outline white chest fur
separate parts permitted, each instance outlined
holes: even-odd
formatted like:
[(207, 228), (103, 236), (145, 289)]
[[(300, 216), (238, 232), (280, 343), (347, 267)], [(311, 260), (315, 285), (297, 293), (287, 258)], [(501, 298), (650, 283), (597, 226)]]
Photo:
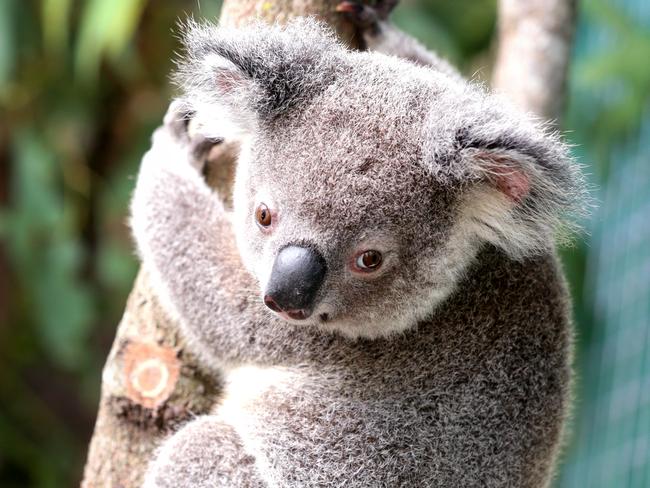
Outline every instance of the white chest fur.
[(226, 386), (223, 401), (217, 412), (231, 423), (236, 424), (243, 422), (244, 417), (248, 417), (265, 404), (263, 398), (265, 394), (273, 390), (281, 390), (287, 388), (290, 384), (293, 389), (300, 380), (300, 375), (296, 370), (279, 367), (263, 367), (250, 365), (235, 368), (226, 372)]
[(263, 440), (264, 436), (259, 435), (260, 431), (267, 431), (274, 428), (262, 419), (268, 416), (268, 409), (273, 409), (273, 401), (269, 398), (268, 393), (280, 391), (289, 391), (299, 386), (304, 380), (298, 369), (290, 369), (277, 367), (242, 366), (226, 371), (226, 385), (223, 401), (215, 413), (236, 430), (246, 451), (255, 456), (257, 469), (270, 488), (278, 487), (281, 476), (275, 464), (269, 456), (269, 445)]

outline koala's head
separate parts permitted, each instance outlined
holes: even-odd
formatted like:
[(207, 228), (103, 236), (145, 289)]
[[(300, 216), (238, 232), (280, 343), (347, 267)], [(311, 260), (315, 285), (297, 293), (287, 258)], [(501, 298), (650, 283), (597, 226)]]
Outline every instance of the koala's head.
[(318, 22), (302, 19), (281, 27), (256, 24), (240, 30), (191, 25), (186, 33), (187, 58), (182, 62), (178, 77), (188, 109), (206, 137), (230, 137), (234, 128), (245, 140), (237, 171), (234, 199), (237, 238), (243, 262), (260, 283), (260, 299), (275, 313), (295, 324), (315, 325), (351, 336), (373, 337), (403, 330), (429, 315), (453, 290), (482, 245), (490, 242), (517, 260), (552, 248), (554, 231), (581, 196), (581, 179), (562, 142), (478, 87), (386, 55), (346, 51)]

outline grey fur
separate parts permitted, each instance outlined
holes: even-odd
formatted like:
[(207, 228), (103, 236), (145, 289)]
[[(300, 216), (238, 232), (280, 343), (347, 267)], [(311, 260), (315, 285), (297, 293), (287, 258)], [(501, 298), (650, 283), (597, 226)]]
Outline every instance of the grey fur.
[[(237, 30), (191, 25), (186, 36), (188, 54), (180, 69), (179, 84), (186, 92), (172, 108), (143, 160), (132, 204), (132, 227), (141, 258), (192, 345), (207, 364), (230, 381), (225, 397), (213, 414), (189, 423), (164, 443), (148, 471), (146, 487), (273, 486), (419, 487), (424, 486), (542, 487), (551, 479), (569, 403), (571, 346), (568, 294), (554, 252), (553, 232), (583, 201), (582, 180), (563, 143), (534, 121), (456, 75), (380, 54), (347, 51), (318, 22), (302, 19), (283, 28), (258, 24)], [(313, 317), (302, 322), (281, 320), (263, 305), (261, 297), (276, 251), (290, 242), (315, 247), (326, 259), (329, 270)], [(198, 173), (182, 118), (190, 112), (203, 136), (217, 140), (230, 134), (233, 126), (245, 136), (235, 184), (234, 213), (229, 215)], [(379, 249), (385, 257), (381, 271), (365, 277), (353, 276), (347, 265), (359, 249)], [(254, 209), (261, 201), (278, 213), (272, 233), (262, 233), (254, 222)]]

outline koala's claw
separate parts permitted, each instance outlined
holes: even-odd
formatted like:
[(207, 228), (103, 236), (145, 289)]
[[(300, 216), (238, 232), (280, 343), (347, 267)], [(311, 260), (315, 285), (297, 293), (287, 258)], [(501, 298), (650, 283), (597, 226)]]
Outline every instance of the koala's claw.
[(191, 122), (192, 113), (188, 111), (183, 102), (179, 100), (173, 100), (170, 105), (164, 117), (163, 121), (164, 127), (168, 130), (170, 134), (177, 142), (185, 144), (189, 142), (190, 137), (188, 129), (190, 120)]
[(224, 141), (216, 140), (207, 138), (197, 133), (193, 126), (192, 121), (193, 113), (187, 109), (186, 105), (181, 100), (174, 100), (170, 105), (163, 119), (163, 130), (167, 130), (175, 142), (185, 147), (187, 151), (191, 163), (197, 170), (202, 171), (207, 161), (208, 156), (213, 146)]
[(366, 4), (359, 0), (344, 0), (336, 6), (336, 11), (343, 14), (349, 20), (359, 28), (366, 31), (370, 31), (375, 34), (379, 32), (379, 23), (387, 20), (391, 12), (397, 4), (399, 0), (378, 0), (373, 6)]
[(356, 0), (344, 0), (336, 6), (336, 11), (342, 14), (355, 25), (362, 30), (375, 30), (377, 26), (379, 19), (378, 15), (375, 9)]

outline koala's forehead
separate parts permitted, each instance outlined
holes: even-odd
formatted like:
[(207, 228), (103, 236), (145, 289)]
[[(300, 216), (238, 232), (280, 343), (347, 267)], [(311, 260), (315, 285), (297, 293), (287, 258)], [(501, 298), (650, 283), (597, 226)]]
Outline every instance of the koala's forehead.
[[(289, 112), (272, 123), (264, 126), (261, 132), (260, 143), (273, 148), (280, 157), (270, 159), (269, 164), (277, 163), (277, 170), (285, 170), (286, 159), (297, 160), (309, 170), (311, 163), (321, 171), (333, 170), (335, 174), (340, 170), (365, 172), (372, 161), (391, 162), (384, 170), (394, 169), (419, 160), (422, 143), (422, 126), (426, 116), (427, 96), (422, 86), (413, 86), (398, 79), (390, 80), (388, 76), (395, 73), (377, 73), (370, 66), (337, 77), (337, 82), (331, 85), (300, 110)], [(330, 168), (322, 162), (335, 166)]]
[(335, 219), (340, 225), (357, 226), (375, 222), (380, 226), (388, 222), (398, 226), (419, 225), (431, 217), (432, 208), (437, 218), (443, 219), (450, 207), (448, 194), (442, 190), (421, 162), (422, 125), (427, 113), (423, 90), (389, 83), (373, 84), (373, 80), (348, 79), (346, 83), (339, 82), (323, 93), (306, 109), (268, 128), (258, 138), (255, 157), (260, 177), (277, 200), (305, 216), (325, 216), (327, 220)]

